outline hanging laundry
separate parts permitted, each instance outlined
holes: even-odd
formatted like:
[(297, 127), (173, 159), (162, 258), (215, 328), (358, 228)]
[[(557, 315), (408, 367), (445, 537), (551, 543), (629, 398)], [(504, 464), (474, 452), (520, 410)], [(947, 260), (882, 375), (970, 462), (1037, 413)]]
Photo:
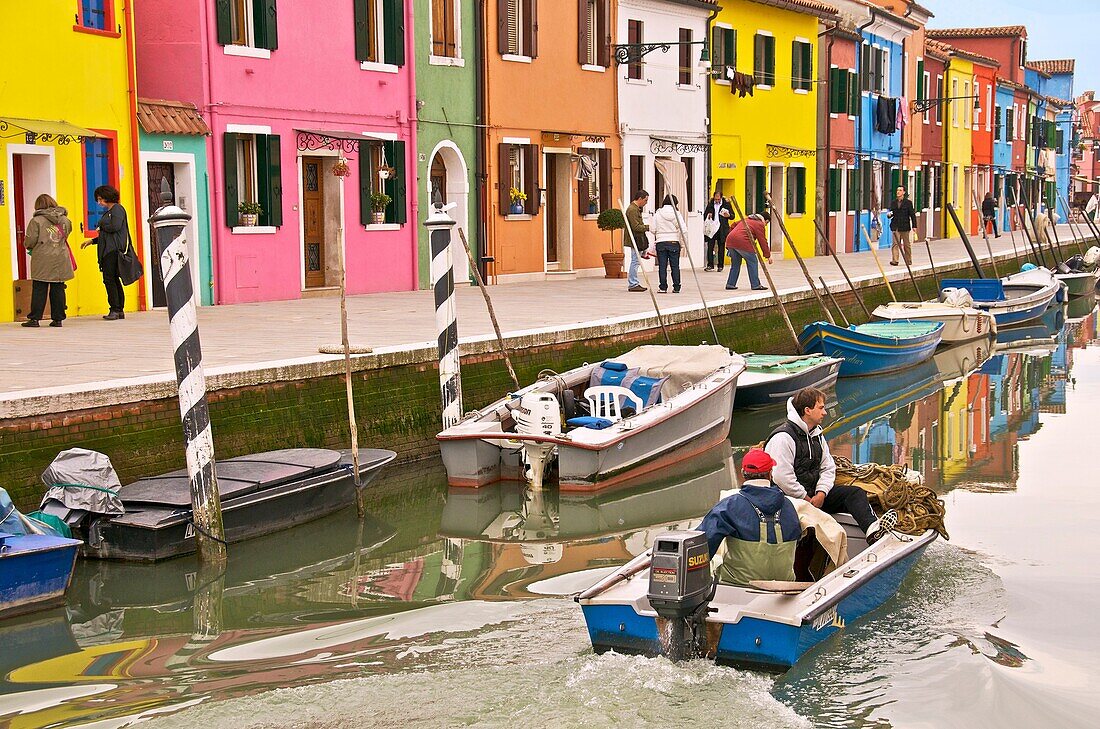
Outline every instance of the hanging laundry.
[(898, 101), (898, 110), (897, 119), (899, 128), (903, 128), (910, 123), (909, 112), (909, 103), (906, 97), (902, 96)]
[(897, 130), (897, 99), (892, 97), (882, 96), (880, 95), (877, 101), (875, 119), (875, 130), (884, 134), (894, 134)]
[(575, 179), (580, 180), (588, 180), (593, 178), (595, 174), (596, 164), (595, 160), (591, 156), (584, 154), (574, 156), (577, 166)]
[(755, 84), (755, 76), (735, 71), (732, 67), (726, 67), (726, 78), (731, 81), (730, 89), (732, 94), (737, 94), (739, 98), (743, 98), (747, 95), (752, 97)]

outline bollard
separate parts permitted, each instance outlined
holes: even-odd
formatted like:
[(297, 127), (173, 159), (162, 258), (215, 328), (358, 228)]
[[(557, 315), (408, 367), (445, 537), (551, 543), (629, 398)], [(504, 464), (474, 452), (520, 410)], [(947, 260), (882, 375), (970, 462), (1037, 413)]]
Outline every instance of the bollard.
[(191, 216), (174, 204), (168, 185), (164, 180), (161, 193), (162, 207), (155, 211), (150, 221), (154, 229), (169, 316), (170, 333), (172, 339), (192, 505), (192, 523), (200, 560), (205, 563), (224, 563), (226, 559), (224, 530), (215, 467), (214, 448), (208, 408), (192, 281), (186, 246), (185, 227)]
[(462, 399), (457, 319), (455, 301), (453, 262), (450, 248), (452, 232), (455, 222), (447, 213), (447, 208), (437, 201), (425, 222), (429, 233), (431, 260), (430, 272), (435, 301), (438, 342), (439, 372), (442, 407), (442, 420), (444, 429), (454, 426), (462, 417)]

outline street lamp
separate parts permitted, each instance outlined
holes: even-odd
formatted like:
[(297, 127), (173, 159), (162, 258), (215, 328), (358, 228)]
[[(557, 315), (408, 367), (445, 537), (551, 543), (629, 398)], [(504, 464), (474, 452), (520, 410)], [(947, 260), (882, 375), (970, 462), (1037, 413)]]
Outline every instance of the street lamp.
[(981, 110), (979, 102), (979, 96), (974, 95), (968, 96), (955, 96), (918, 100), (912, 101), (912, 109), (913, 113), (924, 113), (941, 103), (954, 100), (973, 99), (974, 101), (973, 105), (974, 111), (980, 113)]
[(710, 68), (709, 42), (705, 39), (700, 41), (683, 41), (648, 43), (639, 43), (617, 44), (613, 46), (615, 60), (619, 65), (634, 63), (646, 55), (658, 49), (667, 53), (673, 46), (694, 45), (702, 45), (698, 66), (704, 71)]

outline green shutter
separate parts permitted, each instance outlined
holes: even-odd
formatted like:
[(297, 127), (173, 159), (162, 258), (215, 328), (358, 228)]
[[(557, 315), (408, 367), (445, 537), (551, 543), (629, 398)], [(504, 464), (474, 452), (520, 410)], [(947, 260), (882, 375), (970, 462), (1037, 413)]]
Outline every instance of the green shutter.
[(276, 135), (256, 135), (257, 163), (259, 178), (258, 201), (262, 207), (261, 224), (278, 227), (283, 224), (282, 209), (281, 157), (280, 137)]
[(231, 0), (216, 0), (216, 12), (217, 42), (222, 45), (229, 45), (233, 43), (232, 19)]
[(387, 162), (395, 171), (394, 175), (385, 181), (384, 192), (392, 198), (386, 212), (386, 223), (392, 223), (403, 224), (407, 222), (406, 197), (407, 187), (405, 153), (405, 143), (401, 141), (385, 141), (383, 146)]
[(405, 63), (404, 1), (405, 0), (383, 0), (383, 27), (384, 45), (383, 54), (385, 63), (402, 67)]
[(223, 152), (224, 198), (226, 221), (226, 226), (230, 228), (237, 226), (239, 221), (238, 205), (239, 201), (237, 158), (238, 134), (226, 132), (223, 136)]
[(799, 41), (792, 41), (792, 62), (791, 85), (792, 89), (802, 89), (802, 55)]
[(725, 57), (726, 65), (736, 69), (737, 57), (737, 32), (733, 29), (725, 29)]
[(805, 214), (807, 210), (807, 168), (800, 168), (801, 170), (799, 177), (798, 199), (799, 213)]
[(274, 50), (278, 48), (276, 0), (253, 0), (254, 26), (256, 47)]
[(765, 52), (767, 80), (768, 85), (775, 86), (775, 38), (768, 35), (765, 39)]
[(854, 72), (850, 72), (848, 85), (847, 89), (848, 93), (848, 114), (854, 117), (860, 115), (860, 104), (861, 94), (859, 88), (859, 79), (858, 74)]
[(828, 212), (836, 212), (840, 210), (840, 198), (839, 194), (840, 188), (840, 170), (832, 166), (828, 171), (827, 208)]
[(829, 70), (828, 90), (829, 100), (828, 108), (830, 113), (837, 113), (840, 106), (840, 69), (834, 67)]
[(371, 143), (361, 141), (359, 152), (358, 162), (359, 180), (360, 223), (364, 226), (370, 225), (372, 212), (371, 201), (371, 187), (372, 177), (370, 147)]
[(353, 0), (354, 32), (355, 58), (360, 61), (370, 61), (370, 53), (368, 13), (368, 0)]
[(924, 64), (923, 60), (917, 60), (917, 90), (917, 100), (924, 100), (926, 91), (924, 85)]
[(802, 84), (801, 88), (808, 91), (812, 89), (813, 73), (812, 51), (813, 47), (811, 43), (803, 43), (801, 47), (802, 55)]

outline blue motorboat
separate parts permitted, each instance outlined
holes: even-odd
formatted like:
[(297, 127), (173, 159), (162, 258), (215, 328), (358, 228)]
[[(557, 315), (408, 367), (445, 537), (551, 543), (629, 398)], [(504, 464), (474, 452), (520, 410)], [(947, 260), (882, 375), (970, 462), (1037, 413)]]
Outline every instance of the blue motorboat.
[[(884, 604), (895, 594), (919, 557), (937, 536), (931, 529), (918, 536), (891, 534), (869, 546), (851, 518), (842, 514), (837, 517), (848, 534), (849, 560), (817, 582), (752, 583), (748, 586), (710, 585), (710, 570), (698, 569), (706, 565), (707, 547), (703, 538), (700, 552), (688, 549), (683, 560), (672, 560), (678, 539), (699, 546), (699, 532), (679, 532), (657, 536), (652, 552), (644, 553), (575, 597), (582, 608), (593, 650), (657, 656), (664, 655), (675, 660), (702, 654), (722, 664), (781, 671), (791, 667), (814, 646)], [(651, 564), (656, 578), (651, 580)]]
[(879, 374), (907, 368), (930, 358), (941, 340), (944, 326), (942, 322), (919, 321), (876, 321), (845, 328), (824, 322), (816, 322), (806, 326), (799, 337), (801, 347), (805, 353), (815, 352), (842, 359), (839, 375), (845, 377)]
[(0, 488), (0, 618), (48, 608), (62, 602), (73, 572), (80, 541), (55, 534), (50, 526), (27, 517), (18, 512), (4, 489)]
[(945, 279), (940, 282), (941, 292), (949, 288), (968, 290), (973, 298), (973, 308), (993, 313), (999, 330), (1008, 327), (1017, 326), (1041, 317), (1053, 301), (1065, 298), (1064, 286), (1048, 269), (1037, 267), (999, 279)]

